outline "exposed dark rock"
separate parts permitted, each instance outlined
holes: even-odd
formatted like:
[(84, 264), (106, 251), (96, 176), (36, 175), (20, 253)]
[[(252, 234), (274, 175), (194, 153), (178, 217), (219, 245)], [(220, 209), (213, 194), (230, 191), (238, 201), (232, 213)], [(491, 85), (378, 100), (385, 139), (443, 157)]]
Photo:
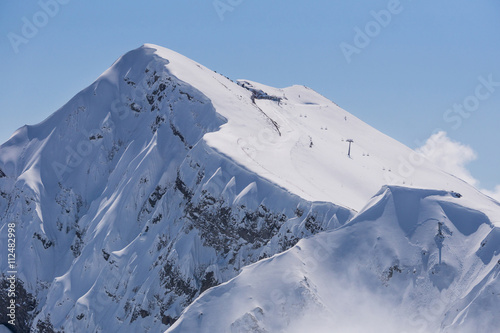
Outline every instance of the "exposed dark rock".
[(179, 191), (183, 194), (184, 198), (187, 199), (188, 202), (190, 202), (193, 196), (193, 194), (192, 192), (181, 179), (180, 176), (179, 172), (177, 175), (177, 177), (175, 183), (175, 189)]
[(76, 225), (75, 230), (75, 238), (72, 245), (70, 247), (71, 251), (72, 251), (75, 258), (79, 256), (80, 256), (82, 249), (84, 245), (83, 238), (85, 234), (85, 230), (81, 231), (78, 225)]
[(135, 321), (140, 316), (142, 317), (140, 318), (145, 318), (151, 315), (149, 311), (143, 309), (137, 308), (134, 311), (133, 315), (132, 313), (131, 323)]
[(190, 102), (191, 101), (195, 98), (188, 93), (180, 90), (179, 89), (179, 93), (186, 96)]
[(170, 127), (172, 131), (175, 136), (179, 137), (179, 138), (184, 144), (184, 145), (190, 149), (192, 149), (192, 146), (188, 144), (186, 140), (179, 130), (174, 126), (172, 122), (170, 123)]
[(184, 278), (180, 271), (174, 266), (174, 263), (167, 261), (163, 266), (160, 272), (159, 279), (160, 277), (161, 285), (164, 288), (166, 293), (173, 293), (179, 297), (183, 297), (187, 300), (184, 302), (186, 306), (191, 303), (194, 298), (199, 294), (199, 290), (193, 286), (191, 278)]
[(218, 285), (218, 281), (214, 278), (214, 273), (212, 272), (208, 272), (204, 277), (202, 281), (201, 280), (200, 294), (204, 292), (206, 290), (217, 285)]
[(160, 222), (162, 220), (163, 216), (164, 215), (160, 214), (159, 215), (154, 217), (152, 220), (152, 224), (156, 224)]
[(131, 110), (135, 112), (140, 113), (142, 111), (142, 107), (134, 102), (135, 103), (131, 103), (130, 106)]
[(125, 77), (124, 80), (126, 83), (134, 87), (136, 86), (136, 83), (129, 79), (130, 78)]
[(386, 283), (387, 282), (394, 276), (394, 273), (402, 273), (402, 271), (399, 266), (400, 265), (395, 264), (395, 265), (391, 267), (386, 271), (383, 274), (383, 279)]
[[(272, 212), (262, 204), (257, 211), (248, 211), (240, 207), (230, 207), (221, 199), (217, 199), (207, 193), (206, 192), (198, 204), (190, 204), (186, 209), (187, 216), (191, 222), (193, 228), (198, 229), (204, 241), (205, 245), (215, 249), (220, 253), (226, 254), (232, 251), (238, 251), (245, 244), (252, 244), (252, 248), (259, 248), (267, 244), (274, 235), (276, 235), (287, 218), (284, 214)], [(243, 216), (242, 220), (237, 216)], [(240, 242), (244, 239), (244, 243)]]
[(33, 236), (33, 238), (35, 238), (41, 241), (43, 245), (44, 249), (47, 249), (54, 245), (54, 243), (38, 233), (35, 233)]
[(169, 316), (164, 316), (163, 314), (162, 319), (162, 324), (167, 325), (165, 326), (170, 326), (176, 322), (178, 318), (173, 318)]
[(157, 186), (155, 189), (155, 190), (149, 197), (148, 201), (151, 208), (154, 208), (159, 200), (163, 197), (166, 192), (166, 188), (161, 186)]
[(315, 216), (311, 215), (308, 215), (305, 222), (305, 228), (313, 234), (315, 234), (324, 230), (317, 222)]
[(110, 254), (103, 249), (102, 250), (103, 258), (107, 261), (109, 260)]
[(100, 139), (104, 138), (103, 137), (101, 134), (97, 134), (95, 135), (91, 135), (89, 138), (89, 140), (94, 141)]
[(166, 121), (164, 116), (158, 116), (160, 115), (156, 116), (155, 122), (151, 125), (151, 129), (153, 133), (155, 133), (161, 125), (163, 123)]
[(41, 333), (64, 333), (62, 332), (54, 329), (53, 325), (50, 320), (50, 315), (48, 315), (43, 321), (39, 319), (36, 325), (36, 331), (34, 332)]

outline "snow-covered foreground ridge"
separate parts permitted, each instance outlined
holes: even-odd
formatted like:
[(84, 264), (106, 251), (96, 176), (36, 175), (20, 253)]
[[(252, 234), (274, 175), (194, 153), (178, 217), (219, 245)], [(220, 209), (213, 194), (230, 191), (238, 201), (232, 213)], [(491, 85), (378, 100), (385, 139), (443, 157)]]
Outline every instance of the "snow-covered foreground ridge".
[(283, 253), (244, 268), (241, 274), (230, 281), (206, 292), (193, 303), (167, 333), (190, 332), (421, 332), (497, 332), (500, 322), (498, 311), (500, 304), (500, 229), (494, 226), (487, 215), (468, 206), (471, 202), (463, 201), (450, 192), (431, 190), (420, 190), (397, 187), (384, 187), (362, 211), (351, 222), (336, 230), (324, 232), (300, 241), (295, 247)]
[[(218, 331), (190, 319), (200, 302), (216, 310), (226, 293), (218, 300), (214, 295), (244, 279), (260, 279), (249, 274), (263, 265), (279, 271), (275, 263), (295, 252), (298, 241), (307, 237), (306, 243), (333, 239), (329, 246), (336, 248), (355, 234), (340, 240), (351, 229), (368, 223), (357, 223), (365, 213), (350, 221), (385, 184), (425, 188), (434, 195), (404, 187), (387, 187), (383, 193), (402, 193), (394, 197), (394, 210), (425, 214), (427, 205), (410, 202), (441, 196), (453, 206), (444, 214), (449, 218), (474, 210), (482, 217), (480, 230), (463, 234), (462, 229), (470, 230), (469, 219), (460, 220), (463, 237), (456, 234), (443, 240), (443, 263), (436, 266), (456, 281), (468, 281), (470, 289), (481, 288), (475, 272), (492, 271), (499, 247), (494, 231), (486, 247), (491, 254), (490, 263), (475, 260), (473, 247), (487, 229), (500, 222), (498, 204), (465, 183), (423, 160), (406, 165), (413, 156), (409, 148), (382, 134), (307, 87), (300, 86), (278, 89), (245, 80), (235, 82), (169, 50), (151, 44), (125, 54), (93, 83), (41, 124), (20, 128), (0, 149), (0, 238), (6, 241), (9, 224), (15, 223), (17, 272), (16, 327), (19, 332), (157, 332), (167, 330), (188, 306), (207, 289), (231, 281), (202, 295), (175, 325), (194, 325), (200, 330)], [(248, 308), (262, 293), (276, 286), (264, 283), (251, 285), (256, 295), (239, 301), (238, 314), (224, 310), (220, 328), (246, 332), (253, 323), (270, 332), (281, 330), (307, 301), (286, 303), (274, 323), (265, 307), (259, 306), (264, 317)], [(380, 229), (383, 239), (401, 239), (400, 267), (419, 264), (415, 258), (406, 260), (408, 244), (407, 229)], [(2, 288), (0, 292), (0, 324), (6, 322), (8, 256), (0, 256)], [(430, 286), (421, 298), (407, 296), (402, 303), (410, 308), (438, 295)], [(464, 250), (455, 263), (447, 259), (445, 249), (452, 243)], [(349, 262), (352, 270), (373, 258), (374, 253)], [(384, 265), (395, 258), (392, 252), (382, 252), (376, 257)], [(354, 285), (361, 291), (376, 284), (372, 278)], [(454, 230), (433, 207), (434, 218)], [(311, 270), (291, 261), (291, 271)], [(466, 278), (466, 263), (478, 263)], [(354, 139), (351, 156), (347, 157), (348, 139)], [(416, 275), (400, 275), (400, 279), (415, 279)], [(325, 304), (322, 308), (335, 310), (335, 304)], [(424, 223), (420, 219), (405, 222), (401, 224)], [(427, 226), (437, 233), (436, 222)], [(291, 252), (265, 260), (292, 248)], [(335, 270), (331, 278), (343, 278)]]

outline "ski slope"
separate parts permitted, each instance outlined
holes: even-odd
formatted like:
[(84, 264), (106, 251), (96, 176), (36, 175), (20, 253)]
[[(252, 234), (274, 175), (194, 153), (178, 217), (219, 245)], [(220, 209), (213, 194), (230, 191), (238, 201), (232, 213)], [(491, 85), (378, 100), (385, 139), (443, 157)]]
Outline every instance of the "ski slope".
[[(386, 184), (433, 189), (444, 189), (469, 193), (473, 196), (480, 197), (470, 186), (447, 174), (407, 147), (373, 128), (314, 91), (304, 86), (295, 86), (279, 89), (246, 80), (238, 80), (239, 84), (251, 90), (242, 89), (226, 78), (173, 51), (157, 46), (146, 44), (144, 48), (151, 48), (155, 54), (171, 62), (165, 67), (180, 79), (191, 84), (211, 100), (217, 112), (228, 121), (219, 130), (206, 134), (203, 139), (213, 147), (245, 167), (296, 194), (308, 200), (333, 202), (359, 211), (373, 194)], [(267, 95), (279, 98), (279, 102), (268, 99), (251, 99), (252, 91), (260, 91)], [(354, 139), (351, 158), (347, 158), (348, 146), (347, 139)]]

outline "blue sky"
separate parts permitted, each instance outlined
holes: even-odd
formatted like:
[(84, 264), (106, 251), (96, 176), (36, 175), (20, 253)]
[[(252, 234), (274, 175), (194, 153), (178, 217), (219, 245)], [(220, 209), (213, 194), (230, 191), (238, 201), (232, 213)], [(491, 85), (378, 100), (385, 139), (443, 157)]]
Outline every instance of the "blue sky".
[[(447, 132), (447, 140), (469, 146), (474, 155), (439, 150), (440, 158), (469, 170), (480, 187), (492, 190), (500, 181), (500, 130), (500, 19), (500, 2), (496, 0), (445, 0), (441, 1), (393, 0), (334, 1), (258, 0), (195, 0), (97, 1), (57, 0), (23, 1), (5, 0), (0, 5), (0, 74), (1, 107), (0, 141), (4, 142), (19, 126), (40, 122), (91, 83), (122, 54), (145, 43), (154, 43), (174, 50), (234, 79), (243, 78), (278, 87), (301, 84), (311, 87), (376, 128), (413, 148), (421, 147), (433, 133), (440, 129)], [(36, 24), (37, 31), (30, 31), (25, 25)]]

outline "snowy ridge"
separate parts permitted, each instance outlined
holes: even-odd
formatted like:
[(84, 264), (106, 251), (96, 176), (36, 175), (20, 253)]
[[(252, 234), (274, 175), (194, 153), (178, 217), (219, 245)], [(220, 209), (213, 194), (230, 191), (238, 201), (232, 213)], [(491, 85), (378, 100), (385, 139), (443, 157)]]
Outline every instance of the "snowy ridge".
[(397, 187), (385, 187), (362, 212), (349, 223), (339, 229), (322, 233), (301, 241), (291, 250), (245, 268), (238, 277), (205, 293), (189, 306), (178, 321), (167, 332), (349, 332), (463, 332), (494, 331), (500, 322), (494, 313), (500, 305), (500, 285), (497, 278), (500, 271), (499, 231), (485, 214), (466, 206), (462, 206), (463, 202), (451, 193), (443, 191), (420, 190)]
[[(326, 239), (334, 249), (359, 244), (350, 229), (361, 235), (360, 247), (373, 243), (373, 231), (381, 234), (385, 250), (368, 249), (369, 256), (352, 257), (349, 262), (365, 268), (368, 278), (360, 287), (372, 288), (383, 274), (395, 276), (395, 259), (401, 267), (413, 267), (424, 277), (426, 289), (415, 289), (422, 297), (406, 296), (398, 303), (411, 308), (436, 296), (436, 290), (469, 290), (453, 305), (464, 311), (434, 320), (431, 327), (461, 325), (460, 320), (480, 316), (483, 302), (495, 302), (487, 294), (495, 283), (498, 246), (499, 204), (459, 179), (445, 173), (423, 159), (405, 178), (398, 175), (402, 159), (413, 153), (409, 148), (382, 134), (307, 87), (297, 86), (279, 89), (246, 80), (235, 82), (173, 51), (147, 44), (122, 56), (94, 82), (41, 124), (21, 128), (0, 148), (0, 235), (6, 235), (7, 223), (16, 223), (18, 282), (18, 327), (20, 331), (47, 332), (119, 332), (124, 331), (155, 332), (195, 325), (192, 332), (209, 328), (193, 309), (215, 316), (221, 300), (236, 302), (232, 295), (219, 292), (237, 287), (241, 280), (257, 281), (262, 266), (276, 276), (286, 267), (297, 273), (290, 275), (302, 296), (280, 305), (278, 320), (273, 321), (268, 310), (257, 300), (242, 297), (221, 323), (220, 330), (249, 330), (280, 331), (301, 315), (304, 303), (320, 309), (336, 309), (334, 304), (321, 302), (325, 289), (313, 288), (297, 271), (315, 278), (315, 273), (294, 254), (306, 245)], [(252, 284), (250, 294), (263, 295), (273, 287), (263, 278), (261, 284)], [(452, 280), (440, 279), (431, 288), (426, 273), (442, 270)], [(435, 246), (442, 240), (444, 264), (436, 265)], [(406, 288), (405, 293), (413, 293), (403, 277), (400, 284), (384, 283), (384, 288)], [(431, 263), (412, 255), (423, 249), (433, 253)], [(1, 283), (5, 286), (6, 258), (0, 257)], [(344, 278), (326, 265), (320, 279), (330, 276)], [(444, 240), (434, 239), (437, 220), (441, 221)], [(4, 308), (7, 299), (4, 287), (0, 292), (0, 308)], [(347, 155), (347, 139), (355, 139), (350, 159)], [(344, 250), (328, 251), (328, 256), (346, 255)], [(380, 266), (369, 266), (370, 258), (380, 260)], [(459, 254), (446, 258), (447, 249)], [(274, 265), (282, 259), (288, 266)], [(0, 324), (7, 320), (0, 311)], [(294, 289), (284, 285), (283, 293)], [(193, 303), (178, 322), (180, 314)], [(446, 289), (441, 280), (450, 282)], [(338, 258), (347, 267), (348, 261)]]

